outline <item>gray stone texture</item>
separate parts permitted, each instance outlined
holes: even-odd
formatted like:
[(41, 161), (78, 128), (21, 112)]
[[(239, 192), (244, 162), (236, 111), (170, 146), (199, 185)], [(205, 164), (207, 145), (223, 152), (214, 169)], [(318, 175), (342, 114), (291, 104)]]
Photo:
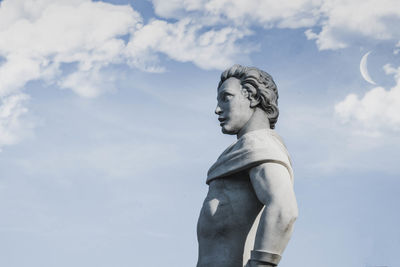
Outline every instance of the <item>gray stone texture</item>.
[(277, 88), (271, 76), (265, 72), (258, 69), (235, 65), (222, 73), (220, 82), (218, 86), (216, 112), (223, 133), (237, 136), (237, 140), (223, 152), (209, 170), (206, 182), (209, 186), (209, 190), (200, 213), (197, 228), (198, 241), (199, 245), (198, 267), (233, 267), (274, 266), (278, 265), (282, 254), (292, 234), (293, 226), (298, 214), (297, 205), (293, 187), (293, 172), (288, 152), (281, 138), (274, 130), (279, 113), (277, 104), (278, 94)]

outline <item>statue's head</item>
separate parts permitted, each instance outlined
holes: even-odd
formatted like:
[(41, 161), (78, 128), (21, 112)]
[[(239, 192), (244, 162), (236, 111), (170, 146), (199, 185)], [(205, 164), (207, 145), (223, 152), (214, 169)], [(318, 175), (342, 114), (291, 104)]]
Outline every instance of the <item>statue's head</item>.
[(218, 86), (218, 97), (217, 95), (218, 104), (215, 112), (219, 117), (223, 133), (232, 134), (237, 134), (249, 120), (256, 109), (262, 109), (266, 114), (266, 118), (269, 122), (270, 128), (274, 129), (279, 115), (279, 111), (277, 102), (278, 98), (278, 93), (277, 88), (272, 78), (268, 73), (253, 67), (246, 67), (239, 65), (235, 65), (225, 70), (221, 75), (221, 79)]

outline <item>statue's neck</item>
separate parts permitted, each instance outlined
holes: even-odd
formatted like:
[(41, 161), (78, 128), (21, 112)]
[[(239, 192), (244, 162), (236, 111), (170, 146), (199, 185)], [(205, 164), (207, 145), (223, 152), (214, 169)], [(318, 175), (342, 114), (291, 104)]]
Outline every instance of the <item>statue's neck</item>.
[(245, 134), (252, 131), (264, 129), (270, 129), (270, 126), (267, 114), (265, 111), (257, 107), (256, 106), (254, 113), (242, 129), (239, 131), (237, 135), (237, 140)]

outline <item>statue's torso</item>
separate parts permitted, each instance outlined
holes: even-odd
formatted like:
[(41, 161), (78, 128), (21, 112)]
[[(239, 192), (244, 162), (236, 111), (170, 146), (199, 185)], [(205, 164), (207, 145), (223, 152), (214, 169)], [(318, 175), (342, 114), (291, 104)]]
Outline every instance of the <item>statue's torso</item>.
[(247, 171), (243, 171), (226, 177), (213, 180), (209, 185), (209, 190), (201, 211), (198, 223), (199, 256), (198, 267), (210, 266), (229, 267), (243, 266), (243, 252), (246, 239), (255, 219), (263, 206), (257, 198), (251, 184)]

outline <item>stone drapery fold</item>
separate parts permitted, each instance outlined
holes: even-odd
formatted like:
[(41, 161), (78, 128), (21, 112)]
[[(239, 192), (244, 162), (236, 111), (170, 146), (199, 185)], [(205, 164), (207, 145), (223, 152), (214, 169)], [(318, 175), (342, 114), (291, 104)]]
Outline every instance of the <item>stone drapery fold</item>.
[(291, 161), (287, 150), (281, 138), (274, 130), (268, 129), (264, 129), (260, 130), (252, 131), (245, 134), (232, 144), (220, 155), (215, 163), (209, 169), (206, 182), (208, 184), (214, 179), (227, 176), (234, 173), (256, 166), (263, 163), (272, 162), (283, 165), (288, 171), (293, 183), (293, 173)]

